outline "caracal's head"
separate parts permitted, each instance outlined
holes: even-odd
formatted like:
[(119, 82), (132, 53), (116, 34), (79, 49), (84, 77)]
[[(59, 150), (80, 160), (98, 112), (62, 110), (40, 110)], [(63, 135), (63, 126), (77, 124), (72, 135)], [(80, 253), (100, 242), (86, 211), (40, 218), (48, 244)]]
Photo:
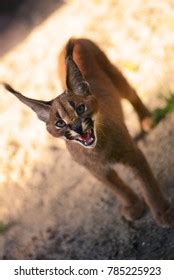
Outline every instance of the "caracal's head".
[(81, 145), (86, 148), (94, 148), (97, 142), (97, 138), (95, 126), (95, 117), (98, 110), (98, 106), (96, 98), (91, 94), (90, 90), (90, 86), (81, 73), (78, 67), (72, 58), (72, 45), (67, 49), (66, 64), (66, 87), (65, 91), (54, 99), (50, 101), (41, 101), (33, 99), (26, 97), (12, 88), (11, 86), (5, 83), (4, 84), (7, 90), (14, 94), (19, 100), (31, 108), (37, 114), (38, 118), (46, 123), (47, 130), (55, 137), (59, 137), (63, 138), (68, 141), (73, 141)]

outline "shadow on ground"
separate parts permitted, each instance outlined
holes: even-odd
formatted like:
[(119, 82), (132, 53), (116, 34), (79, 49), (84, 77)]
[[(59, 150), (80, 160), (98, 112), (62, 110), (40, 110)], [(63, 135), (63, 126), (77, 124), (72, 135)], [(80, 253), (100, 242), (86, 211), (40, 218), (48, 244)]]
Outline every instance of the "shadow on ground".
[[(37, 198), (34, 204), (32, 200), (32, 208), (22, 215), (21, 220), (9, 230), (4, 241), (4, 252), (2, 257), (5, 259), (174, 259), (174, 229), (164, 229), (157, 226), (147, 210), (145, 216), (135, 223), (128, 223), (121, 219), (116, 200), (111, 191), (100, 183), (85, 170), (72, 161), (66, 150), (55, 150), (50, 148), (47, 152), (50, 156), (53, 162), (58, 162), (59, 169), (56, 165), (46, 169), (42, 165), (42, 170), (47, 173), (38, 184), (39, 187), (34, 194)], [(173, 172), (174, 164), (173, 146), (174, 138), (174, 114), (172, 113), (163, 121), (144, 139), (139, 144), (140, 148), (143, 150), (155, 173), (166, 196), (174, 198), (174, 188), (173, 184), (174, 178)], [(134, 187), (137, 188), (139, 184), (134, 176), (127, 170), (123, 167), (118, 166), (118, 170), (122, 173), (122, 177)], [(57, 174), (52, 181), (47, 179), (47, 174), (56, 172), (57, 168)], [(33, 180), (35, 179), (36, 173), (36, 169), (33, 173)]]
[(54, 12), (64, 4), (65, 0), (54, 0), (50, 1), (46, 0), (39, 0), (35, 1), (29, 0), (21, 0), (17, 1), (10, 1), (14, 4), (8, 4), (8, 0), (5, 6), (1, 2), (0, 11), (0, 56), (2, 56), (11, 49), (15, 47), (19, 43), (26, 38), (35, 27), (43, 22), (48, 16)]

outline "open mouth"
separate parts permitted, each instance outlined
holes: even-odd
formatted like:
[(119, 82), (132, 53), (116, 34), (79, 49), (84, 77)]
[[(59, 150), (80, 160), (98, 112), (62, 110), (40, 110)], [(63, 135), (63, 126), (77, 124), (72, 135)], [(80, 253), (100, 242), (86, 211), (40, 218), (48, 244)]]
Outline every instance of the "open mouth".
[(83, 145), (87, 147), (89, 146), (93, 146), (92, 145), (95, 141), (96, 137), (95, 139), (94, 129), (92, 128), (89, 129), (83, 134), (79, 136), (77, 136), (79, 137), (75, 139)]

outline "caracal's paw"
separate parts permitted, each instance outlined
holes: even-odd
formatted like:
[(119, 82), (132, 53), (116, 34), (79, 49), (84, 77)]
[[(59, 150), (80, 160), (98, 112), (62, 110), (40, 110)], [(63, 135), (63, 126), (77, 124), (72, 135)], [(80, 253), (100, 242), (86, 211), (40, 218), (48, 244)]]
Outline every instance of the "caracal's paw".
[(158, 224), (163, 227), (166, 228), (174, 228), (174, 207), (170, 206), (167, 210), (162, 213), (159, 214), (155, 216), (155, 218)]
[(140, 218), (141, 218), (144, 213), (145, 209), (145, 205), (143, 201), (140, 200), (136, 202), (136, 203), (129, 206), (122, 206), (121, 209), (121, 214), (126, 220), (130, 221), (134, 221)]
[(151, 117), (149, 116), (144, 118), (143, 118), (141, 122), (141, 128), (144, 133), (148, 133), (151, 129), (153, 126), (153, 122)]

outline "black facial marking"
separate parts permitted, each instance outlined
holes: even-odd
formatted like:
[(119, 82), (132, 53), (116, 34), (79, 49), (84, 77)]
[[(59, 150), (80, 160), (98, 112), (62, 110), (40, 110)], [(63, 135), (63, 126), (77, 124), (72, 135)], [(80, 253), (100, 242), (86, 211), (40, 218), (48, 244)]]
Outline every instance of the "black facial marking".
[(71, 108), (72, 106), (74, 110), (75, 108), (75, 102), (73, 101), (69, 101), (69, 103), (71, 106)]
[(59, 100), (59, 105), (61, 105), (61, 112), (63, 113), (64, 111), (64, 114), (70, 117), (69, 111), (67, 109), (65, 105), (65, 102), (64, 97)]
[(69, 140), (73, 140), (74, 139), (71, 135), (70, 131), (65, 131), (65, 134), (64, 134), (67, 139)]
[(85, 122), (88, 127), (92, 127), (93, 126), (93, 122), (91, 118), (87, 118), (86, 117)]
[(56, 112), (56, 118), (60, 118), (60, 116), (58, 112)]

